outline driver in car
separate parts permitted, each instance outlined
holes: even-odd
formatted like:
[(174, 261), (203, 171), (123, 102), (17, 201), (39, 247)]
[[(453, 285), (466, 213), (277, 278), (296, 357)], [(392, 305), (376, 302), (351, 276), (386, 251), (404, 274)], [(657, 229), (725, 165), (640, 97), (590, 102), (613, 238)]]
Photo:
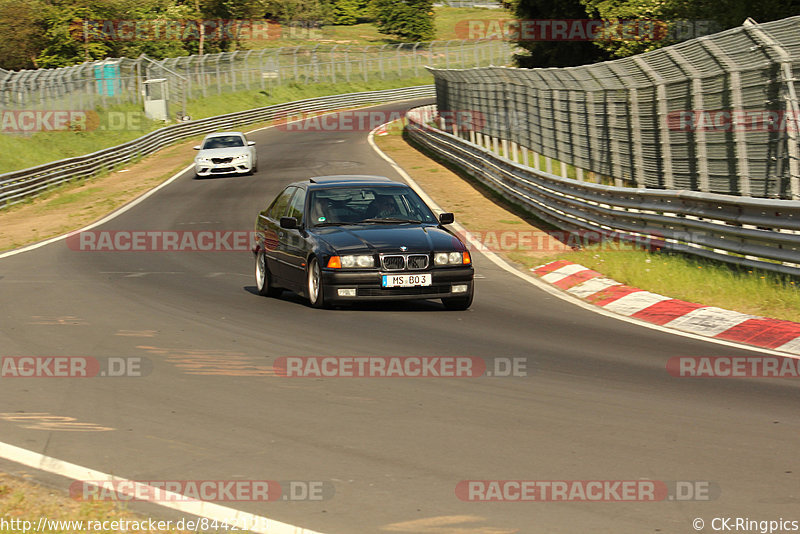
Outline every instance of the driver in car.
[(391, 218), (400, 216), (399, 212), (398, 212), (396, 203), (391, 196), (383, 195), (376, 195), (375, 199), (371, 203), (367, 211), (367, 218)]

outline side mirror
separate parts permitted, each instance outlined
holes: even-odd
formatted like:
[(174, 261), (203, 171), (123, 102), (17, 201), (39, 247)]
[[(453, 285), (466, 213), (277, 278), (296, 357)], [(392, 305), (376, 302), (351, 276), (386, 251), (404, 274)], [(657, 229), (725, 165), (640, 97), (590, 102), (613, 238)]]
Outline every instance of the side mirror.
[(199, 145), (197, 145), (192, 148), (195, 150), (200, 150), (201, 148), (201, 146)]
[(298, 220), (294, 217), (280, 217), (280, 227), (284, 229), (297, 229), (298, 225)]
[(248, 146), (255, 146), (256, 144), (256, 142), (254, 141), (248, 141)]
[(445, 225), (454, 223), (454, 214), (450, 212), (447, 212), (439, 214), (439, 220), (440, 224)]

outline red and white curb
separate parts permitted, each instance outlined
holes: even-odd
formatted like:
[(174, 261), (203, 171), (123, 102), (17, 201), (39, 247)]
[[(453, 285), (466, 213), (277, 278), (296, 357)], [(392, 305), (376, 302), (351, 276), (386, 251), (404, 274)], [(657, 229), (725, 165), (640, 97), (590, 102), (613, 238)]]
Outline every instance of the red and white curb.
[(530, 270), (541, 279), (571, 294), (606, 310), (661, 326), (708, 337), (747, 344), (793, 354), (800, 355), (800, 323), (754, 316), (724, 309), (681, 301), (625, 285), (605, 277), (600, 273), (566, 260), (559, 260)]

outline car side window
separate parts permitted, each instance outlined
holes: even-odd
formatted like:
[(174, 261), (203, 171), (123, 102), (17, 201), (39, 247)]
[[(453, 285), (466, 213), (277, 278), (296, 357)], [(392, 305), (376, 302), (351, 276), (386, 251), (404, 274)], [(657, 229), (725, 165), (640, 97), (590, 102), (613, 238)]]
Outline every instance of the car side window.
[(300, 188), (296, 188), (296, 192), (293, 197), (290, 204), (288, 216), (297, 218), (298, 226), (303, 223), (303, 216), (304, 212), (306, 191)]
[(285, 215), (288, 206), (292, 195), (297, 188), (295, 187), (287, 187), (273, 203), (268, 210), (268, 216), (273, 219), (278, 220)]

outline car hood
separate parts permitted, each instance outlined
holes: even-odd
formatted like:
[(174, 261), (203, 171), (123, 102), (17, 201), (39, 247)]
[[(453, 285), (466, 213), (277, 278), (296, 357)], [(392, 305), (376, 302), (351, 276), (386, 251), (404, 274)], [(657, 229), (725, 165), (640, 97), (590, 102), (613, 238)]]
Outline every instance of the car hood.
[[(459, 239), (447, 231), (439, 227), (430, 225), (412, 225), (404, 224), (392, 225), (376, 224), (372, 225), (321, 228), (316, 231), (317, 235), (337, 252), (342, 254), (369, 251), (375, 253), (402, 252), (420, 252), (426, 253), (434, 251), (465, 250), (464, 246)], [(400, 247), (408, 247), (404, 251)]]
[(247, 154), (247, 147), (227, 147), (223, 148), (208, 149), (200, 150), (196, 157), (229, 157), (241, 154)]

